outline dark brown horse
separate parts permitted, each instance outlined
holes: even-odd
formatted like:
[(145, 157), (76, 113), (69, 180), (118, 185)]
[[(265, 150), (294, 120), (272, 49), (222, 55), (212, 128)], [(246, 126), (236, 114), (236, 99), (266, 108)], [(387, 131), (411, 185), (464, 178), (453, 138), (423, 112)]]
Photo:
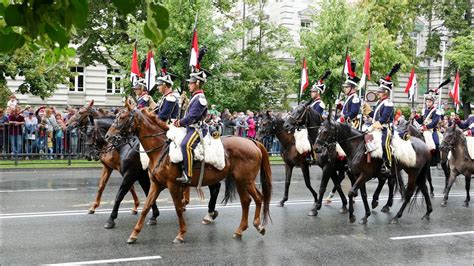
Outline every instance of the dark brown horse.
[[(288, 131), (284, 129), (285, 120), (279, 115), (274, 115), (267, 112), (262, 118), (260, 122), (259, 129), (257, 133), (257, 139), (261, 139), (265, 136), (273, 135), (277, 137), (282, 146), (281, 154), (284, 162), (285, 162), (285, 189), (284, 196), (277, 206), (283, 207), (288, 198), (289, 190), (292, 174), (294, 167), (300, 167), (304, 178), (305, 184), (312, 194), (314, 199), (314, 206), (308, 213), (309, 216), (314, 216), (318, 214), (318, 211), (321, 207), (321, 201), (318, 201), (318, 197), (311, 185), (309, 169), (309, 164), (306, 159), (306, 155), (301, 154), (296, 150), (294, 132)], [(347, 200), (340, 186), (340, 177), (330, 176), (336, 178), (335, 188), (339, 192), (343, 205), (341, 213), (347, 212)], [(327, 162), (327, 154), (322, 154), (318, 154), (317, 159), (319, 166), (323, 169), (323, 173), (327, 174), (331, 172), (324, 168)], [(344, 177), (344, 172), (342, 172), (342, 180)]]
[[(240, 238), (244, 230), (248, 229), (248, 215), (251, 198), (253, 198), (256, 206), (253, 224), (262, 236), (265, 232), (265, 225), (269, 218), (269, 207), (272, 189), (271, 178), (271, 170), (267, 151), (261, 143), (239, 137), (228, 137), (222, 139), (226, 156), (224, 169), (220, 171), (206, 164), (202, 185), (207, 186), (215, 184), (226, 178), (226, 201), (230, 198), (233, 189), (237, 189), (242, 205), (242, 216), (240, 224), (234, 233), (234, 237)], [(149, 175), (152, 182), (151, 189), (140, 217), (134, 229), (127, 242), (132, 243), (136, 242), (137, 237), (143, 226), (145, 218), (152, 204), (166, 187), (172, 196), (179, 221), (179, 231), (173, 243), (183, 243), (186, 230), (186, 226), (183, 215), (182, 194), (183, 185), (175, 179), (181, 175), (180, 165), (171, 163), (168, 153), (168, 144), (166, 136), (168, 125), (158, 119), (154, 113), (150, 113), (145, 109), (139, 110), (135, 109), (126, 101), (125, 108), (118, 114), (113, 126), (109, 129), (106, 139), (112, 143), (121, 138), (127, 138), (134, 134), (139, 138), (150, 159)], [(195, 168), (189, 186), (196, 187), (199, 181), (200, 169)], [(263, 194), (258, 190), (255, 183), (256, 177), (259, 171)], [(263, 205), (263, 222), (260, 216)]]
[[(355, 222), (355, 219), (352, 199), (360, 188), (363, 201), (366, 213), (359, 223), (366, 224), (367, 220), (371, 213), (367, 200), (367, 193), (365, 183), (369, 180), (374, 177), (380, 176), (380, 170), (383, 162), (380, 158), (373, 158), (369, 163), (366, 154), (366, 149), (364, 139), (365, 134), (353, 128), (349, 125), (345, 123), (338, 123), (332, 120), (325, 121), (322, 128), (321, 128), (315, 144), (316, 149), (320, 146), (328, 146), (338, 142), (347, 155), (348, 163), (352, 173), (358, 178), (349, 193), (349, 219), (351, 223)], [(429, 170), (430, 164), (430, 153), (425, 143), (419, 139), (415, 138), (411, 138), (411, 144), (416, 154), (416, 161), (410, 167), (397, 160), (394, 159), (391, 179), (396, 175), (396, 181), (402, 178), (397, 174), (400, 169), (405, 171), (408, 175), (408, 182), (403, 204), (398, 212), (391, 222), (397, 223), (408, 203), (415, 192), (421, 191), (425, 199), (427, 207), (427, 211), (423, 218), (428, 220), (429, 216), (432, 211), (432, 207), (426, 183), (426, 175)]]
[(470, 157), (467, 146), (466, 138), (461, 130), (457, 128), (456, 124), (453, 124), (453, 126), (447, 129), (443, 136), (443, 141), (441, 144), (441, 149), (447, 151), (451, 153), (449, 160), (450, 173), (449, 180), (441, 206), (447, 206), (447, 202), (449, 193), (451, 188), (457, 177), (457, 176), (461, 174), (465, 176), (465, 180), (466, 198), (464, 202), (463, 206), (469, 206), (470, 196), (470, 187), (471, 177), (474, 173), (474, 160)]

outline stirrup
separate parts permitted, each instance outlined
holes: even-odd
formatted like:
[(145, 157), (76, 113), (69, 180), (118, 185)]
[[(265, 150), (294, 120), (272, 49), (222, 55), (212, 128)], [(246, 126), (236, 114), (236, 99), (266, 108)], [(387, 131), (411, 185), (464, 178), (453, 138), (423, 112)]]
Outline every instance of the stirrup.
[(191, 179), (185, 174), (183, 173), (184, 174), (180, 177), (176, 178), (176, 181), (180, 182), (184, 184), (188, 184), (189, 183)]

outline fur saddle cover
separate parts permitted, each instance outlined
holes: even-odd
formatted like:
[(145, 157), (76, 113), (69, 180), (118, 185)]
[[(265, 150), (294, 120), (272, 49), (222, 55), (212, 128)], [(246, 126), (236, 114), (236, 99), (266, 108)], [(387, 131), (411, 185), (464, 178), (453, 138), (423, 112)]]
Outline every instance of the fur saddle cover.
[[(467, 149), (470, 157), (473, 161), (474, 159), (474, 137), (468, 136), (466, 136)], [(451, 151), (449, 151), (448, 156), (448, 160), (450, 160), (452, 156), (451, 153)]]
[[(193, 151), (194, 156), (194, 160), (201, 161), (204, 159), (205, 163), (213, 166), (217, 169), (220, 170), (224, 169), (225, 165), (225, 153), (224, 148), (222, 142), (220, 138), (216, 139), (207, 134), (208, 135), (204, 136), (203, 142), (200, 142)], [(186, 135), (186, 128), (182, 127), (178, 128), (172, 125), (170, 125), (166, 136), (171, 140), (169, 152), (170, 159), (172, 163), (180, 163), (183, 161), (183, 157), (181, 149), (181, 144), (184, 139)]]
[[(427, 130), (428, 131), (423, 131), (423, 135), (426, 145), (427, 145), (429, 150), (435, 150), (436, 148), (435, 141), (434, 143), (433, 136), (433, 131)], [(439, 142), (440, 144), (443, 140), (443, 135), (441, 134), (437, 131)]]
[[(399, 134), (396, 132), (392, 134), (392, 138), (391, 143), (392, 153), (395, 159), (399, 162), (408, 167), (412, 167), (416, 165), (416, 153), (412, 145), (410, 140), (404, 140), (400, 138)], [(382, 134), (382, 130), (373, 130), (371, 133), (373, 136), (376, 149), (370, 153), (372, 158), (378, 158), (382, 159), (383, 157)]]
[(294, 134), (295, 142), (295, 147), (299, 154), (303, 154), (311, 151), (311, 145), (308, 138), (308, 132), (306, 128), (300, 130), (296, 129)]
[(147, 154), (144, 149), (144, 148), (140, 142), (139, 147), (140, 160), (143, 170), (146, 170), (148, 168), (149, 164), (149, 158)]

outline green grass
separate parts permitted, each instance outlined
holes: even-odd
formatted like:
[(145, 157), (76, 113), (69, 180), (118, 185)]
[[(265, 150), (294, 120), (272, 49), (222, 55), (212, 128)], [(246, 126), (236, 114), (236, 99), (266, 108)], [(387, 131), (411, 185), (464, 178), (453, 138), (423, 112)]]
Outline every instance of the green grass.
[[(101, 162), (83, 160), (79, 159), (74, 159), (76, 160), (71, 160), (71, 165), (68, 165), (68, 160), (18, 160), (18, 165), (15, 165), (14, 160), (0, 160), (0, 169), (37, 169), (60, 168), (97, 168), (102, 166)], [(270, 156), (270, 164), (279, 164), (283, 163), (282, 157), (278, 156)]]

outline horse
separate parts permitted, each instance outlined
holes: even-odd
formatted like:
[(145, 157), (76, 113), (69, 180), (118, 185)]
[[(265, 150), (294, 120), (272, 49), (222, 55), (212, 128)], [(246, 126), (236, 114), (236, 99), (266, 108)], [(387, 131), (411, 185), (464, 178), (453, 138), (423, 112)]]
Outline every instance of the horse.
[[(324, 122), (321, 128), (315, 144), (315, 148), (323, 147), (339, 143), (347, 156), (348, 164), (352, 173), (358, 178), (349, 192), (349, 220), (352, 224), (355, 220), (352, 198), (357, 194), (357, 190), (360, 188), (365, 210), (365, 215), (360, 221), (361, 224), (367, 224), (367, 220), (371, 213), (367, 200), (367, 195), (365, 183), (373, 177), (379, 176), (383, 160), (379, 158), (373, 158), (370, 162), (367, 160), (365, 143), (364, 139), (365, 133), (359, 131), (353, 128), (347, 123), (338, 123), (331, 119)], [(405, 171), (408, 175), (408, 182), (406, 190), (404, 194), (404, 201), (396, 216), (392, 218), (391, 223), (397, 223), (402, 216), (403, 212), (414, 193), (421, 191), (425, 199), (427, 207), (427, 211), (422, 219), (429, 220), (429, 216), (432, 211), (432, 207), (426, 184), (426, 176), (430, 166), (430, 152), (424, 142), (417, 138), (411, 138), (411, 144), (416, 154), (416, 160), (409, 162), (397, 160), (393, 161), (392, 176), (392, 180), (394, 175), (398, 176), (395, 180), (400, 182), (401, 177), (398, 173), (400, 169)], [(412, 163), (412, 165), (407, 164)]]
[[(172, 163), (168, 154), (169, 144), (166, 134), (169, 128), (167, 124), (158, 119), (155, 114), (145, 109), (137, 110), (126, 100), (125, 108), (118, 113), (115, 121), (107, 133), (106, 138), (109, 142), (116, 142), (134, 135), (138, 137), (150, 159), (149, 175), (152, 182), (150, 191), (139, 219), (127, 241), (130, 244), (135, 243), (139, 233), (142, 229), (145, 218), (152, 204), (166, 187), (172, 196), (179, 222), (178, 234), (172, 242), (176, 244), (184, 243), (184, 236), (186, 232), (186, 226), (183, 215), (182, 196), (183, 184), (176, 180), (182, 173), (180, 165)], [(264, 146), (259, 142), (236, 136), (222, 138), (226, 156), (224, 170), (217, 170), (214, 166), (206, 165), (203, 174), (202, 185), (207, 186), (215, 184), (226, 179), (226, 190), (224, 202), (228, 201), (237, 189), (242, 206), (242, 215), (240, 224), (233, 234), (233, 238), (241, 238), (243, 233), (248, 227), (248, 219), (249, 207), (252, 197), (256, 205), (253, 225), (261, 235), (265, 235), (265, 226), (270, 217), (269, 208), (272, 189), (271, 178), (271, 171), (268, 154)], [(191, 182), (186, 186), (197, 187), (199, 182), (200, 169), (194, 168)], [(262, 193), (257, 188), (255, 182), (259, 170)], [(260, 215), (263, 204), (263, 218), (261, 223)]]
[(448, 197), (450, 190), (458, 175), (462, 174), (465, 176), (465, 180), (466, 198), (462, 206), (469, 207), (470, 195), (469, 193), (470, 189), (471, 176), (474, 174), (474, 160), (470, 156), (467, 145), (466, 138), (461, 130), (457, 128), (456, 124), (453, 124), (453, 126), (449, 127), (444, 134), (440, 149), (450, 152), (449, 161), (450, 172), (448, 185), (445, 191), (443, 200), (441, 206), (445, 207), (447, 204)]
[[(306, 155), (298, 153), (296, 149), (294, 134), (285, 130), (283, 126), (286, 121), (279, 115), (275, 116), (267, 112), (262, 118), (259, 129), (257, 133), (257, 139), (261, 139), (265, 136), (274, 135), (277, 137), (283, 148), (281, 152), (282, 157), (285, 164), (285, 189), (284, 196), (277, 206), (283, 207), (288, 198), (289, 190), (292, 174), (294, 167), (300, 167), (304, 178), (305, 184), (312, 194), (314, 199), (314, 206), (308, 213), (309, 216), (316, 216), (321, 205), (318, 201), (317, 193), (314, 190), (311, 185), (309, 169), (309, 164), (306, 159)], [(347, 211), (347, 202), (343, 192), (340, 188), (338, 180), (336, 186), (340, 194), (343, 204), (341, 212)], [(318, 155), (318, 163), (322, 158)], [(322, 161), (319, 165), (324, 169)]]

